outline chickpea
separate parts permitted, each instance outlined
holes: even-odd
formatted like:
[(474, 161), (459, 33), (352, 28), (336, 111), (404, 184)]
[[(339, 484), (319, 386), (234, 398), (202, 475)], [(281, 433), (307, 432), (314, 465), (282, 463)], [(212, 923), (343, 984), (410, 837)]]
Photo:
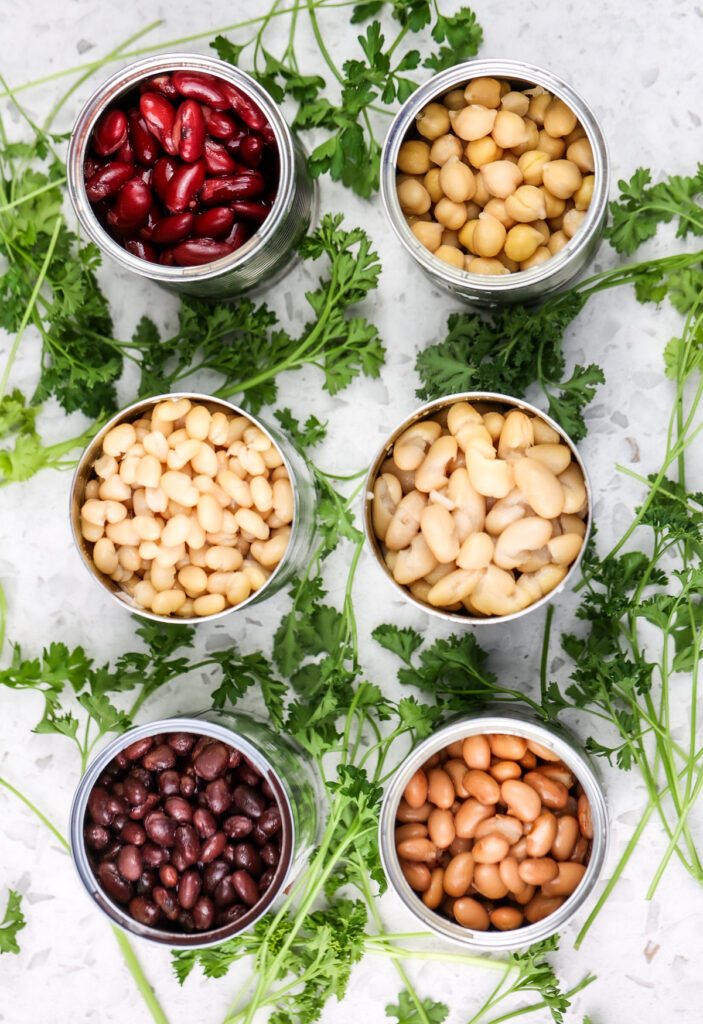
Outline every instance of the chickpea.
[(544, 197), (545, 202), (546, 218), (549, 220), (553, 218), (561, 216), (564, 212), (565, 208), (565, 201), (555, 195), (544, 185), (540, 187)]
[(474, 176), (469, 167), (456, 157), (451, 157), (442, 165), (439, 176), (439, 183), (445, 195), (455, 203), (463, 203), (471, 199), (475, 193), (476, 187)]
[[(429, 151), (429, 159), (436, 165), (443, 165), (451, 156), (455, 156), (460, 159), (463, 154), (463, 147), (459, 138), (452, 134), (445, 134), (435, 139)], [(429, 170), (429, 166), (425, 170)]]
[(529, 151), (539, 148), (538, 144), (539, 140), (539, 131), (536, 124), (527, 117), (524, 121), (525, 135), (525, 140), (519, 145), (512, 147), (512, 152), (518, 157)]
[(397, 165), (400, 171), (410, 174), (424, 174), (430, 169), (430, 148), (426, 142), (417, 140), (404, 141), (399, 150)]
[(442, 101), (444, 106), (449, 110), (460, 110), (466, 105), (467, 101), (464, 96), (464, 90), (460, 88), (457, 88), (452, 90), (444, 96)]
[(528, 224), (518, 224), (507, 233), (504, 249), (507, 256), (518, 262), (528, 259), (535, 251), (542, 241), (541, 233)]
[(465, 268), (468, 272), (486, 275), (503, 275), (511, 272), (499, 259), (476, 257), (472, 258), (466, 257), (466, 264)]
[(563, 139), (550, 136), (543, 128), (538, 134), (537, 147), (542, 151), (547, 153), (551, 160), (555, 160), (560, 158), (564, 155), (566, 147)]
[(595, 169), (595, 164), (591, 145), (587, 138), (583, 137), (570, 143), (567, 148), (566, 153), (566, 158), (576, 164), (583, 174), (592, 173)]
[(432, 202), (430, 195), (426, 188), (417, 179), (409, 179), (404, 181), (399, 185), (397, 190), (398, 198), (401, 208), (407, 213), (420, 215), (428, 212), (431, 206)]
[(512, 194), (522, 181), (522, 173), (516, 165), (504, 160), (499, 160), (485, 165), (481, 168), (480, 176), (489, 195), (496, 196), (503, 199)]
[(501, 159), (503, 155), (503, 151), (492, 136), (488, 135), (482, 138), (468, 142), (464, 152), (467, 159), (472, 166), (479, 169), (487, 163)]
[(531, 257), (520, 262), (520, 270), (526, 271), (542, 264), (551, 258), (551, 253), (548, 247), (542, 245), (537, 248)]
[(539, 150), (531, 150), (521, 155), (518, 160), (518, 166), (522, 173), (524, 182), (529, 185), (538, 186), (542, 184), (543, 174), (543, 167), (549, 160), (548, 154)]
[(441, 224), (432, 221), (430, 222), (417, 222), (412, 225), (412, 231), (415, 236), (425, 247), (434, 252), (438, 248), (442, 241), (443, 228)]
[(423, 137), (432, 141), (441, 135), (446, 134), (449, 130), (450, 124), (449, 117), (446, 106), (440, 103), (433, 102), (427, 105), (416, 118), (416, 126), (419, 133)]
[(504, 245), (507, 233), (503, 224), (495, 218), (484, 212), (479, 217), (472, 239), (472, 250), (480, 257), (495, 257), (500, 252)]
[(522, 185), (505, 199), (505, 211), (515, 222), (524, 223), (545, 219), (546, 214), (546, 203), (543, 195), (535, 185)]
[(576, 114), (561, 99), (554, 97), (545, 110), (543, 126), (545, 131), (551, 136), (556, 137), (562, 137), (567, 136), (575, 129), (577, 122)]
[(438, 202), (435, 206), (434, 214), (437, 221), (445, 227), (454, 230), (459, 230), (466, 221), (466, 205), (463, 203), (457, 203), (445, 197)]
[(518, 114), (509, 110), (499, 110), (491, 133), (498, 146), (507, 149), (521, 145), (526, 139), (526, 130), (523, 118)]
[(555, 196), (562, 199), (570, 199), (580, 187), (583, 179), (580, 171), (576, 165), (570, 161), (557, 159), (545, 164), (543, 171), (543, 179), (545, 187)]
[(552, 232), (547, 244), (551, 254), (555, 255), (566, 245), (570, 238), (562, 230)]
[(536, 89), (530, 100), (527, 116), (541, 128), (544, 123), (544, 116), (552, 98), (549, 93), (537, 86)]
[(477, 77), (468, 83), (464, 90), (464, 99), (467, 104), (480, 104), (489, 108), (498, 108), (501, 98), (501, 86), (499, 81), (493, 78), (485, 77)]
[(501, 109), (511, 111), (524, 118), (529, 110), (529, 97), (523, 92), (511, 90), (502, 96), (501, 101)]
[(483, 208), (484, 212), (497, 219), (502, 223), (506, 230), (513, 226), (516, 222), (507, 213), (504, 200), (494, 197), (489, 200)]
[(456, 135), (468, 142), (480, 139), (491, 133), (498, 116), (496, 110), (475, 104), (466, 107), (456, 113), (452, 120), (452, 127)]
[(564, 215), (562, 225), (562, 229), (565, 235), (570, 239), (574, 235), (581, 225), (586, 215), (585, 211), (574, 209), (567, 211)]
[(587, 210), (592, 199), (594, 189), (595, 181), (594, 175), (587, 175), (582, 179), (582, 183), (576, 191), (573, 196), (574, 205), (576, 210), (583, 211)]
[(443, 194), (439, 179), (440, 168), (434, 166), (426, 174), (423, 179), (423, 185), (428, 192), (432, 203), (436, 203), (442, 198)]
[(464, 269), (464, 257), (460, 249), (447, 245), (442, 245), (435, 251), (434, 255), (445, 262), (459, 269)]

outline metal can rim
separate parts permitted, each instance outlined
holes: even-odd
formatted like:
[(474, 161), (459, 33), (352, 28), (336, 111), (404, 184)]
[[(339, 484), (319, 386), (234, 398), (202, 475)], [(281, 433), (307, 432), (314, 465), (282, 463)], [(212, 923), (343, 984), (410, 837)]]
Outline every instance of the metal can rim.
[[(546, 413), (522, 399), (495, 392), (477, 391), (458, 393), (428, 401), (410, 414), (393, 430), (372, 461), (365, 483), (363, 512), (365, 539), (376, 563), (399, 594), (417, 608), (444, 620), (465, 625), (496, 625), (515, 620), (547, 604), (564, 590), (580, 563), (589, 539), (592, 527), (592, 490), (587, 469), (574, 443), (561, 426)], [(530, 412), (543, 420), (564, 439), (583, 475), (586, 489), (588, 509), (586, 531), (580, 551), (564, 578), (554, 589), (523, 609), (508, 615), (479, 617), (466, 614), (453, 613), (420, 601), (412, 595), (407, 587), (395, 581), (383, 558), (373, 530), (372, 517), (373, 486), (381, 465), (400, 434), (412, 424), (447, 406), (460, 401), (506, 403), (522, 411)]]
[[(470, 945), (493, 951), (515, 950), (546, 938), (564, 927), (590, 895), (599, 878), (608, 848), (610, 832), (607, 806), (598, 776), (577, 740), (561, 725), (544, 725), (530, 718), (522, 708), (503, 705), (499, 712), (488, 710), (454, 718), (416, 746), (398, 767), (384, 793), (379, 818), (379, 851), (384, 872), (393, 890), (407, 909), (435, 934), (463, 946)], [(574, 771), (589, 800), (593, 822), (593, 842), (586, 872), (576, 889), (557, 910), (541, 921), (509, 931), (478, 931), (460, 925), (426, 908), (417, 893), (411, 889), (400, 868), (394, 840), (395, 817), (397, 806), (407, 784), (417, 768), (434, 753), (451, 743), (467, 736), (488, 733), (508, 733), (534, 740), (554, 751)], [(510, 717), (511, 709), (520, 717)]]
[[(74, 794), (69, 814), (69, 833), (72, 858), (82, 884), (95, 903), (116, 924), (125, 930), (153, 942), (181, 948), (204, 948), (215, 945), (248, 929), (266, 912), (277, 895), (283, 890), (292, 870), (295, 847), (295, 824), (289, 797), (277, 771), (270, 762), (246, 737), (226, 727), (199, 717), (206, 714), (206, 710), (185, 716), (163, 719), (134, 727), (111, 741), (93, 760), (82, 777)], [(104, 768), (120, 750), (139, 739), (161, 732), (184, 732), (196, 733), (219, 739), (238, 750), (255, 765), (273, 788), (284, 822), (284, 847), (279, 863), (285, 867), (274, 878), (269, 889), (254, 906), (235, 923), (202, 933), (188, 933), (170, 932), (140, 924), (130, 916), (101, 889), (90, 865), (85, 847), (83, 828), (89, 795)]]
[[(496, 301), (520, 298), (520, 293), (541, 286), (562, 286), (561, 276), (572, 263), (577, 262), (604, 224), (608, 203), (610, 170), (606, 141), (596, 117), (587, 103), (572, 87), (551, 72), (535, 65), (516, 60), (481, 58), (455, 65), (433, 77), (413, 93), (397, 113), (386, 135), (381, 156), (380, 189), (383, 204), (393, 231), (403, 246), (429, 276), (443, 281), (452, 290), (461, 294), (462, 287), (469, 286), (480, 296)], [(558, 253), (542, 264), (529, 270), (509, 275), (481, 275), (453, 267), (436, 258), (411, 232), (398, 201), (395, 182), (398, 151), (413, 120), (422, 107), (461, 82), (484, 75), (497, 76), (532, 82), (549, 89), (571, 107), (587, 134), (593, 150), (595, 166), (595, 190), (584, 221), (573, 237)]]
[[(300, 503), (296, 485), (297, 477), (285, 447), (289, 442), (270, 427), (246, 410), (216, 396), (192, 392), (174, 392), (141, 399), (122, 409), (103, 425), (85, 448), (74, 471), (69, 492), (69, 514), (73, 539), (83, 564), (90, 575), (123, 608), (140, 617), (168, 625), (193, 625), (212, 622), (241, 610), (263, 598), (265, 590), (271, 590), (275, 578), (284, 572), (294, 547), (294, 534), (303, 528), (299, 517)], [(208, 403), (220, 405), (230, 413), (244, 416), (269, 437), (281, 456), (288, 472), (292, 490), (294, 507), (291, 534), (286, 550), (281, 560), (263, 585), (238, 604), (225, 608), (219, 612), (204, 616), (162, 616), (140, 606), (112, 580), (108, 585), (107, 578), (97, 568), (85, 551), (78, 524), (79, 512), (77, 505), (76, 492), (79, 482), (90, 469), (105, 436), (111, 428), (162, 401), (180, 399), (184, 397), (203, 404)]]
[[(145, 57), (115, 73), (94, 91), (84, 105), (75, 122), (69, 141), (66, 161), (68, 193), (79, 223), (93, 242), (122, 266), (148, 279), (167, 285), (207, 281), (243, 264), (258, 254), (279, 226), (289, 207), (294, 195), (294, 154), (291, 130), (269, 94), (247, 73), (219, 58), (184, 52)], [(193, 267), (170, 267), (144, 260), (128, 252), (110, 237), (95, 217), (85, 189), (83, 166), (87, 145), (93, 130), (106, 105), (136, 86), (142, 80), (160, 71), (181, 69), (194, 70), (216, 75), (245, 90), (262, 109), (275, 133), (279, 157), (279, 183), (276, 197), (270, 212), (254, 234), (241, 247), (225, 257)]]

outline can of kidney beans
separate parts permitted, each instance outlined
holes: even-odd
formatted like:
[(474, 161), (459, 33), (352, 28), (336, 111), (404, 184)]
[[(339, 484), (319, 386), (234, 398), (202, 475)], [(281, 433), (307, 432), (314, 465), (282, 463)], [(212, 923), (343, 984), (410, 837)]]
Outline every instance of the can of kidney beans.
[(91, 762), (75, 793), (70, 813), (71, 853), (80, 878), (91, 897), (111, 921), (131, 933), (178, 949), (211, 946), (250, 928), (269, 909), (304, 866), (316, 840), (320, 786), (304, 751), (291, 739), (273, 731), (266, 722), (248, 713), (212, 709), (185, 716), (157, 721), (133, 728), (113, 741)]
[(67, 157), (68, 192), (83, 232), (120, 266), (178, 292), (216, 299), (241, 294), (282, 275), (293, 264), (298, 246), (315, 216), (316, 194), (303, 149), (268, 93), (249, 75), (215, 57), (175, 53), (141, 59), (111, 77), (94, 92), (78, 115), (69, 142)]

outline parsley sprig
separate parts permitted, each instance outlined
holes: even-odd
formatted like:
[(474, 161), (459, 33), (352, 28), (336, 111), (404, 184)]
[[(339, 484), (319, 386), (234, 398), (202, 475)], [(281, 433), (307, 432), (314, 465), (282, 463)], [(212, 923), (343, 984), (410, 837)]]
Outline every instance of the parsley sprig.
[(9, 889), (5, 913), (0, 925), (0, 953), (12, 953), (17, 954), (21, 951), (17, 938), (17, 933), (25, 927), (26, 923), (21, 907), (21, 896), (19, 892)]

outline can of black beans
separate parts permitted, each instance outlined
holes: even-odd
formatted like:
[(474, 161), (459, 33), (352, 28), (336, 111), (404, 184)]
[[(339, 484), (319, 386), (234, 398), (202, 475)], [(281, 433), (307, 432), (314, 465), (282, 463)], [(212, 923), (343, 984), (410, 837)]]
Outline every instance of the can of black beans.
[(154, 56), (137, 61), (111, 77), (92, 94), (78, 116), (70, 138), (67, 157), (68, 192), (83, 233), (120, 266), (178, 292), (218, 299), (250, 291), (284, 273), (293, 264), (298, 245), (314, 217), (316, 194), (303, 149), (269, 94), (250, 76), (216, 57), (179, 53)]
[(268, 910), (306, 862), (316, 838), (318, 797), (317, 784), (306, 754), (294, 741), (275, 732), (256, 716), (231, 711), (209, 710), (137, 726), (110, 743), (91, 763), (76, 790), (70, 813), (71, 852), (82, 884), (110, 920), (127, 931), (160, 944), (187, 948), (211, 946), (250, 928)]

